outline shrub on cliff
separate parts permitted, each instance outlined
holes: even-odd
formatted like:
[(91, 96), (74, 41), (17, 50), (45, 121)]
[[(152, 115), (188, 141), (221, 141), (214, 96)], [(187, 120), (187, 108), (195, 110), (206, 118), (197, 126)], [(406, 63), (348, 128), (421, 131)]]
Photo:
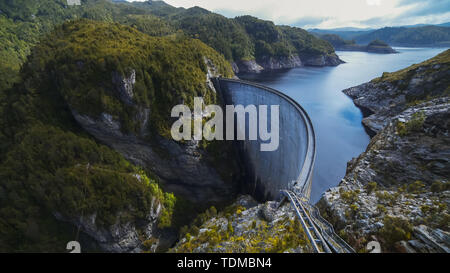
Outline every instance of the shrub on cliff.
[(424, 122), (426, 117), (424, 113), (422, 112), (418, 112), (413, 114), (411, 120), (407, 121), (406, 123), (398, 121), (397, 124), (397, 133), (401, 136), (406, 136), (412, 133), (422, 131)]
[(384, 243), (383, 248), (389, 250), (391, 250), (395, 243), (404, 240), (410, 240), (412, 233), (413, 229), (411, 224), (406, 220), (397, 217), (385, 216), (383, 222), (383, 227), (379, 230), (378, 234)]

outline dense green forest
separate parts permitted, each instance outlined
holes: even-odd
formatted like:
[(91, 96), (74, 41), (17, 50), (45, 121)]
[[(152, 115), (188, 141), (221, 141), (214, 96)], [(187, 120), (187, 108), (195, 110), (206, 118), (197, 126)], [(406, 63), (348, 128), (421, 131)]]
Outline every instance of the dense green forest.
[[(114, 23), (105, 23), (82, 19), (74, 23), (68, 22), (56, 28), (46, 40), (42, 41), (34, 51), (30, 71), (45, 71), (43, 77), (48, 74), (57, 82), (62, 95), (69, 105), (80, 113), (95, 117), (99, 117), (101, 113), (110, 113), (117, 120), (121, 122), (122, 130), (126, 132), (138, 132), (141, 128), (132, 122), (137, 110), (135, 106), (122, 103), (112, 90), (116, 90), (111, 79), (111, 72), (117, 72), (123, 76), (128, 76), (133, 68), (138, 80), (134, 87), (134, 104), (152, 109), (150, 118), (155, 129), (162, 135), (168, 134), (170, 113), (171, 107), (183, 101), (189, 105), (193, 105), (193, 96), (203, 96), (206, 103), (212, 103), (217, 100), (208, 92), (204, 76), (208, 72), (202, 56), (211, 60), (217, 67), (219, 73), (225, 77), (233, 76), (229, 63), (219, 54), (199, 41), (181, 37), (154, 37), (146, 35), (133, 28)], [(47, 65), (42, 68), (39, 64)]]
[[(161, 19), (148, 14), (128, 14), (121, 18), (129, 27), (113, 22), (110, 17), (118, 13), (111, 11), (104, 17), (86, 7), (83, 12), (99, 15), (99, 20), (79, 19), (79, 15), (82, 10), (45, 19), (45, 14), (54, 8), (64, 10), (76, 9), (54, 1), (48, 1), (48, 5), (32, 6), (27, 9), (19, 9), (20, 1), (10, 1), (8, 9), (2, 6), (1, 10), (11, 18), (0, 15), (6, 23), (1, 25), (5, 43), (1, 53), (11, 58), (2, 59), (1, 65), (3, 73), (0, 97), (0, 252), (11, 251), (17, 252), (64, 251), (66, 242), (75, 239), (76, 227), (56, 220), (55, 213), (70, 221), (96, 212), (98, 228), (109, 226), (117, 222), (130, 221), (138, 224), (145, 220), (155, 200), (163, 206), (158, 222), (160, 229), (171, 226), (176, 200), (173, 194), (163, 192), (158, 185), (158, 178), (151, 173), (131, 164), (119, 154), (108, 147), (98, 143), (81, 129), (72, 117), (72, 109), (95, 116), (102, 111), (108, 111), (121, 121), (123, 131), (135, 131), (137, 125), (133, 123), (134, 109), (118, 101), (117, 95), (111, 91), (111, 71), (124, 76), (133, 68), (137, 77), (134, 100), (137, 105), (153, 107), (151, 118), (154, 131), (164, 134), (167, 130), (168, 107), (184, 100), (188, 103), (194, 95), (202, 95), (211, 101), (217, 99), (206, 92), (205, 76), (206, 72), (205, 57), (211, 60), (223, 76), (231, 76), (233, 72), (228, 62), (218, 53), (198, 40), (193, 40), (183, 35), (170, 35), (166, 37), (152, 37), (142, 32), (163, 36), (173, 33), (173, 29)], [(94, 1), (91, 6), (101, 5), (113, 5), (104, 1)]]
[(0, 83), (0, 90), (10, 86), (16, 80), (17, 72), (29, 54), (31, 49), (39, 40), (42, 35), (47, 33), (55, 27), (67, 20), (76, 20), (82, 18), (108, 22), (115, 22), (133, 27), (142, 32), (153, 36), (182, 35), (199, 39), (219, 52), (223, 54), (228, 61), (236, 61), (275, 56), (286, 56), (294, 54), (308, 56), (312, 54), (333, 54), (333, 48), (326, 42), (298, 28), (276, 26), (271, 22), (248, 16), (232, 19), (208, 11), (197, 7), (188, 9), (175, 8), (160, 1), (156, 1), (125, 3), (115, 3), (105, 0), (82, 0), (80, 6), (68, 6), (66, 0), (42, 0), (38, 1), (18, 0), (7, 0), (0, 2), (0, 39), (1, 43), (0, 54), (2, 61), (0, 65), (0, 75), (3, 80)]
[(227, 19), (226, 17), (203, 10), (199, 8), (193, 8), (191, 9), (171, 17), (170, 17), (176, 26), (184, 31), (188, 35), (194, 38), (198, 38), (225, 56), (227, 60), (231, 60), (254, 59), (254, 45), (244, 28), (234, 20)]
[(297, 55), (301, 56), (322, 55), (326, 55), (334, 53), (332, 46), (327, 42), (318, 38), (299, 28), (284, 26), (277, 26), (273, 22), (263, 20), (250, 16), (243, 16), (232, 19), (195, 7), (172, 15), (167, 17), (177, 28), (181, 29), (188, 35), (194, 38), (198, 38), (224, 55), (228, 61), (234, 61), (258, 59), (265, 57), (273, 57)]
[(5, 80), (0, 81), (0, 90), (4, 89), (12, 84), (16, 78), (17, 73), (21, 65), (29, 54), (32, 47), (36, 44), (43, 35), (48, 33), (56, 26), (68, 20), (76, 20), (82, 18), (108, 22), (118, 22), (125, 25), (129, 25), (145, 33), (156, 36), (161, 36), (174, 33), (175, 31), (168, 23), (161, 19), (150, 14), (147, 10), (126, 4), (114, 4), (105, 0), (82, 0), (82, 5), (78, 6), (68, 6), (66, 0), (41, 0), (37, 1), (21, 0), (8, 0), (0, 2), (0, 41), (2, 46), (0, 48), (0, 56), (2, 60), (0, 64), (0, 77)]
[(332, 44), (334, 48), (337, 48), (350, 45), (354, 45), (356, 43), (355, 40), (346, 40), (344, 39), (340, 36), (336, 34), (323, 34), (325, 35), (320, 35), (321, 38), (327, 41), (331, 44)]
[[(221, 55), (197, 40), (179, 39), (173, 37), (161, 38), (148, 36), (132, 28), (113, 23), (104, 23), (88, 20), (64, 23), (54, 30), (33, 49), (20, 74), (21, 81), (3, 92), (3, 100), (0, 108), (1, 128), (0, 196), (0, 219), (1, 240), (7, 238), (7, 242), (1, 242), (2, 250), (28, 251), (32, 250), (55, 251), (55, 244), (61, 238), (51, 238), (52, 229), (45, 230), (50, 220), (54, 226), (58, 224), (50, 216), (57, 212), (69, 218), (96, 212), (99, 224), (110, 225), (116, 222), (119, 211), (123, 220), (144, 219), (154, 196), (165, 208), (160, 219), (160, 227), (170, 226), (174, 200), (173, 194), (162, 193), (154, 179), (148, 179), (145, 173), (129, 163), (118, 154), (105, 146), (97, 144), (78, 127), (71, 115), (70, 109), (95, 116), (104, 110), (118, 116), (125, 130), (133, 130), (128, 125), (132, 123), (133, 108), (119, 102), (109, 85), (112, 70), (124, 74), (131, 68), (135, 69), (138, 80), (134, 90), (136, 104), (148, 106), (152, 104), (154, 126), (167, 127), (161, 116), (168, 117), (168, 107), (182, 100), (189, 102), (196, 94), (209, 98), (207, 94), (197, 94), (205, 89), (204, 77), (206, 70), (203, 55), (213, 61), (224, 76), (232, 76), (231, 67)], [(31, 225), (36, 227), (29, 238), (28, 231)], [(139, 181), (134, 174), (139, 174), (146, 182)], [(41, 215), (45, 216), (45, 222), (40, 221)]]

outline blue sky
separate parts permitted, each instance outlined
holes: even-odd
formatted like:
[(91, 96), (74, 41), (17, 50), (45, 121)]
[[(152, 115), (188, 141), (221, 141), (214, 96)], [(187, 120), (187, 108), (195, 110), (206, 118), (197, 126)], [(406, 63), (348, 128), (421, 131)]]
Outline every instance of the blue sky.
[(388, 26), (423, 24), (436, 24), (450, 21), (450, 0), (166, 0), (165, 2), (173, 6), (189, 8), (196, 5), (229, 17), (249, 14), (264, 19), (271, 20), (278, 24), (285, 24), (308, 28), (316, 27), (325, 28), (348, 27), (369, 27), (374, 28)]

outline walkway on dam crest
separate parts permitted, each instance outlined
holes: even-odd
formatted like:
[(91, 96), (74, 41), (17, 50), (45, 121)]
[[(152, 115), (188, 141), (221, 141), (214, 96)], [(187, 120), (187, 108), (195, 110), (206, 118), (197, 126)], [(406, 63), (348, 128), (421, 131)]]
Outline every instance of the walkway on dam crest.
[(280, 203), (281, 206), (286, 200), (290, 201), (298, 217), (314, 251), (318, 253), (355, 253), (354, 249), (350, 246), (340, 237), (336, 234), (332, 225), (321, 216), (317, 208), (309, 203), (307, 198), (302, 195), (299, 195), (292, 191), (282, 190), (281, 192), (284, 198)]

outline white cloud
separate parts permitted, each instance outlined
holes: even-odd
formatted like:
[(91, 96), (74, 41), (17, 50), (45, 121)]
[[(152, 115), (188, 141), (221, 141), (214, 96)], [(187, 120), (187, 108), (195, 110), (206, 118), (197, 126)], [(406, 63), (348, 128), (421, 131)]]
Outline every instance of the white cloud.
[(380, 6), (381, 4), (381, 0), (366, 0), (368, 5), (371, 6)]
[[(423, 23), (423, 17), (415, 16), (410, 17), (406, 16), (407, 12), (413, 8), (411, 5), (403, 5), (401, 0), (304, 0), (193, 0), (166, 0), (165, 2), (174, 6), (187, 8), (195, 6), (199, 6), (228, 16), (244, 15), (248, 14), (264, 19), (273, 21), (278, 24), (283, 24), (298, 25), (306, 28), (311, 27), (331, 28), (338, 27), (381, 27), (387, 24), (380, 21), (375, 24), (364, 23), (376, 18), (389, 18), (389, 24), (395, 24), (397, 21), (403, 24), (410, 24)], [(435, 17), (440, 21), (434, 23), (441, 23), (445, 21), (450, 21), (450, 15)], [(433, 17), (427, 16), (427, 22)]]

